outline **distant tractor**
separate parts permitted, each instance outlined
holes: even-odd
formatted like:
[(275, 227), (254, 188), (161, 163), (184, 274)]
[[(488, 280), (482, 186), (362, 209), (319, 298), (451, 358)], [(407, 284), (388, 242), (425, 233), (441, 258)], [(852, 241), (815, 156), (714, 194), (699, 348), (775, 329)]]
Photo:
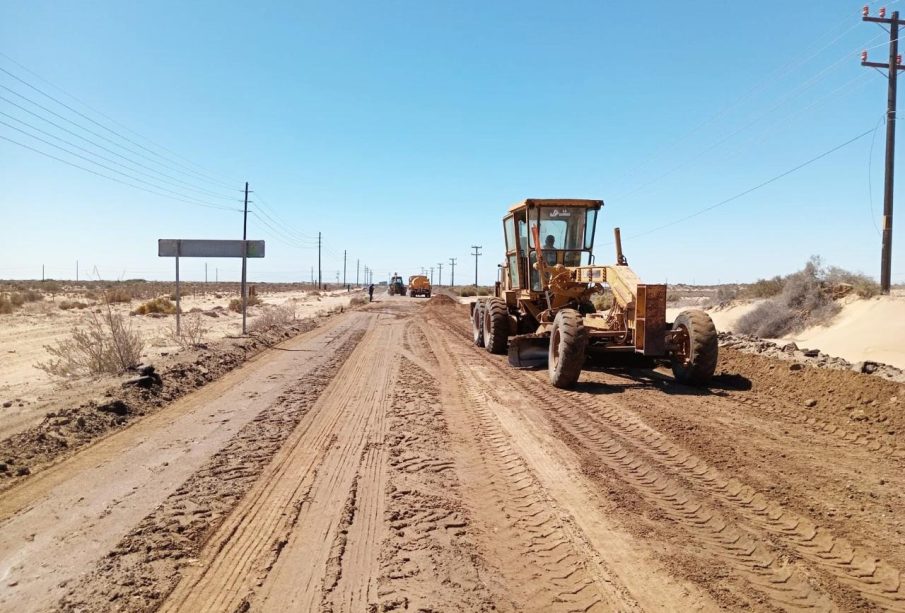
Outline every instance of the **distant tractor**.
[(388, 295), (397, 295), (404, 296), (406, 291), (405, 284), (404, 286), (402, 277), (397, 274), (394, 274), (390, 281), (388, 289)]
[(413, 275), (409, 277), (408, 288), (408, 294), (410, 297), (423, 296), (429, 298), (431, 295), (431, 285), (427, 276), (423, 275)]
[[(627, 364), (643, 355), (649, 363), (657, 359), (669, 360), (677, 382), (701, 386), (709, 382), (716, 368), (718, 353), (717, 332), (709, 315), (699, 309), (682, 311), (670, 326), (666, 321), (666, 284), (641, 284), (623, 254), (619, 229), (615, 229), (616, 264), (595, 264), (592, 252), (597, 214), (604, 202), (597, 200), (557, 199), (553, 200), (528, 199), (511, 207), (503, 220), (506, 255), (494, 296), (471, 304), (474, 343), (492, 353), (508, 353), (510, 365), (523, 367), (547, 365), (551, 384), (564, 389), (575, 385), (589, 354), (608, 354)], [(607, 289), (611, 294), (611, 305), (599, 312), (591, 299), (596, 295), (606, 298)]]

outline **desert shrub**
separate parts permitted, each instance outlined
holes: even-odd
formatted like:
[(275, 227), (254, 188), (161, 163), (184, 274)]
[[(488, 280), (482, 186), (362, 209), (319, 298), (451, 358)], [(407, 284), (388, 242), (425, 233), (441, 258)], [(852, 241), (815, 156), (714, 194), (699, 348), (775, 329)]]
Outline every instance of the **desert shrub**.
[(478, 296), (488, 296), (493, 295), (493, 291), (491, 288), (485, 287), (484, 288), (483, 286), (478, 288), (477, 293)]
[(9, 295), (9, 300), (14, 307), (21, 307), (25, 302), (25, 298), (23, 294), (18, 292), (15, 292)]
[(104, 298), (106, 302), (111, 304), (116, 303), (127, 303), (132, 301), (133, 297), (131, 292), (124, 288), (114, 288), (107, 290), (104, 294)]
[(59, 305), (60, 310), (83, 309), (89, 307), (86, 303), (75, 301), (63, 300)]
[[(228, 308), (232, 311), (239, 313), (243, 312), (242, 311), (242, 302), (241, 298), (234, 298), (230, 300)], [(255, 295), (249, 294), (247, 297), (247, 306), (250, 307), (262, 304), (262, 300)]]
[(0, 294), (0, 314), (11, 314), (15, 309), (7, 294)]
[(37, 302), (43, 300), (43, 295), (39, 292), (32, 289), (28, 289), (21, 293), (23, 297), (26, 302)]
[(681, 295), (677, 292), (669, 291), (671, 292), (667, 292), (666, 301), (668, 303), (677, 303), (681, 299)]
[(55, 300), (55, 295), (61, 292), (62, 288), (58, 282), (51, 280), (42, 281), (41, 287), (42, 291), (51, 295), (52, 301)]
[(141, 305), (132, 312), (133, 314), (142, 315), (146, 315), (151, 313), (172, 314), (176, 314), (176, 306), (167, 296), (155, 298)]
[(478, 295), (475, 286), (464, 286), (466, 287), (459, 288), (457, 292), (459, 296), (464, 297), (470, 297)]
[(257, 317), (250, 323), (248, 327), (251, 332), (259, 332), (268, 329), (278, 327), (283, 327), (292, 323), (297, 319), (295, 303), (287, 303), (282, 305), (266, 308), (261, 315)]
[(784, 279), (780, 276), (776, 276), (770, 279), (761, 279), (749, 284), (742, 289), (740, 293), (740, 297), (752, 299), (769, 298), (776, 296), (783, 290), (784, 284)]
[(201, 312), (194, 312), (181, 318), (179, 333), (177, 333), (175, 322), (169, 330), (168, 336), (170, 340), (183, 349), (197, 347), (203, 344), (209, 330), (204, 324)]
[(813, 257), (802, 270), (786, 277), (781, 293), (777, 296), (765, 301), (740, 318), (736, 326), (738, 332), (769, 338), (778, 338), (812, 325), (816, 325), (828, 321), (842, 308), (835, 303), (825, 290), (825, 272), (822, 268), (819, 258)]
[(717, 291), (716, 298), (717, 303), (723, 303), (731, 301), (738, 297), (739, 292), (738, 288), (731, 286), (720, 286)]
[(127, 318), (111, 309), (109, 305), (99, 313), (90, 312), (82, 325), (76, 325), (69, 338), (58, 341), (56, 345), (43, 347), (52, 357), (46, 362), (38, 363), (37, 367), (54, 376), (67, 377), (108, 373), (122, 373), (139, 363), (144, 344), (140, 334), (132, 328)]
[(834, 266), (830, 266), (825, 270), (824, 279), (827, 285), (831, 287), (843, 285), (850, 285), (854, 293), (860, 297), (867, 298), (875, 296), (880, 293), (880, 286), (870, 277), (861, 273), (854, 273)]
[(350, 302), (350, 306), (358, 306), (363, 305), (368, 303), (368, 299), (361, 295), (356, 295), (351, 298)]

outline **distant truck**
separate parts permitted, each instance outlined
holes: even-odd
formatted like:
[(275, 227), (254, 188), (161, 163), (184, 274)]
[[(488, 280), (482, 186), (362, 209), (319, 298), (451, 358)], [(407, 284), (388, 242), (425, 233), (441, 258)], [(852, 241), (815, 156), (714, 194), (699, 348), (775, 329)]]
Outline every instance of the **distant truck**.
[(404, 296), (406, 292), (406, 289), (401, 276), (395, 275), (391, 278), (388, 289), (388, 295), (397, 295)]
[(409, 297), (424, 296), (428, 298), (431, 296), (431, 285), (429, 279), (423, 275), (414, 275), (409, 277), (408, 290)]

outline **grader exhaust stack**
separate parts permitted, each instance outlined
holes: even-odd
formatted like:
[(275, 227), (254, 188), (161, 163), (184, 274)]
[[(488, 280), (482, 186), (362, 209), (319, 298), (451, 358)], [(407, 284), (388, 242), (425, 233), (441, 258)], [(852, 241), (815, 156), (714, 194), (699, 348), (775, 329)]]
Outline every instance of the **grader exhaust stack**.
[[(600, 266), (593, 262), (592, 251), (597, 214), (604, 203), (598, 200), (548, 200), (528, 199), (510, 208), (503, 221), (506, 252), (495, 297), (472, 304), (474, 343), (493, 353), (508, 353), (510, 364), (517, 367), (535, 367), (547, 364), (551, 381), (557, 388), (575, 385), (589, 353), (607, 353), (628, 358), (635, 355), (671, 361), (677, 381), (702, 385), (710, 379), (715, 369), (718, 349), (716, 331), (709, 316), (702, 311), (684, 311), (671, 326), (666, 323), (666, 286), (662, 284), (642, 284), (628, 265), (622, 249), (620, 229), (615, 228), (616, 264)], [(600, 301), (593, 298), (609, 294), (609, 300)]]

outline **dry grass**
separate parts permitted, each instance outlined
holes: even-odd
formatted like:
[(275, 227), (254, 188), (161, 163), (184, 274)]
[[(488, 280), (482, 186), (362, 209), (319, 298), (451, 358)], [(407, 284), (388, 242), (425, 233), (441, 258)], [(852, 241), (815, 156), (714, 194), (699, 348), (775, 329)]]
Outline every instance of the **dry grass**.
[(64, 300), (59, 305), (59, 309), (63, 310), (80, 309), (86, 309), (89, 305), (83, 302), (78, 301), (74, 301)]
[(132, 328), (127, 318), (118, 313), (114, 313), (108, 304), (106, 308), (98, 313), (90, 312), (83, 325), (76, 325), (69, 338), (58, 341), (56, 345), (43, 347), (52, 357), (46, 362), (38, 363), (37, 367), (54, 376), (69, 377), (124, 372), (139, 363), (144, 343), (139, 333)]
[(128, 289), (120, 287), (107, 290), (104, 294), (104, 301), (110, 304), (117, 303), (127, 303), (132, 301), (134, 295)]
[[(242, 313), (242, 302), (241, 298), (232, 298), (228, 306), (229, 310), (239, 313)], [(263, 302), (256, 294), (249, 294), (247, 297), (247, 306), (250, 307), (262, 304)]]
[(168, 314), (176, 314), (176, 305), (170, 301), (169, 297), (164, 296), (164, 297), (155, 298), (137, 307), (132, 313), (136, 315), (145, 315), (153, 313)]
[(248, 328), (250, 332), (258, 332), (277, 327), (284, 327), (291, 324), (297, 320), (296, 304), (289, 302), (279, 306), (272, 306), (265, 309), (261, 315), (257, 317), (249, 324)]
[(168, 339), (183, 349), (202, 346), (210, 328), (205, 326), (200, 312), (193, 312), (186, 316), (181, 318), (180, 329), (177, 334), (175, 322), (169, 330)]
[(350, 300), (350, 306), (354, 307), (355, 306), (360, 306), (368, 303), (368, 299), (364, 296), (360, 295), (355, 295)]

